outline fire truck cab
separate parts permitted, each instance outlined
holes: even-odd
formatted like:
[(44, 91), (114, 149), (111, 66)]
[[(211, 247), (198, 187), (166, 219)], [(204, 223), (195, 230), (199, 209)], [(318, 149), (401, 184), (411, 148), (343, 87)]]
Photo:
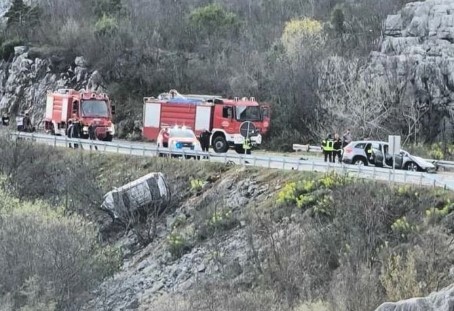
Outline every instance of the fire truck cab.
[(49, 91), (47, 95), (46, 110), (44, 121), (44, 125), (46, 132), (55, 135), (66, 135), (67, 129), (70, 121), (73, 116), (77, 117), (81, 124), (82, 138), (86, 139), (89, 137), (88, 128), (91, 124), (94, 126), (97, 139), (107, 141), (112, 141), (115, 132), (112, 120), (112, 116), (115, 112), (115, 108), (111, 103), (108, 94), (84, 90), (77, 91), (73, 89), (60, 89), (54, 92)]
[(232, 147), (239, 153), (244, 153), (243, 144), (246, 137), (250, 138), (252, 145), (257, 146), (261, 144), (263, 135), (268, 131), (270, 123), (270, 109), (268, 105), (261, 105), (253, 98), (237, 98), (225, 99), (220, 96), (206, 95), (183, 95), (172, 89), (169, 93), (163, 93), (156, 97), (144, 97), (143, 124), (142, 134), (144, 138), (155, 141), (161, 128), (176, 126), (185, 126), (190, 128), (198, 135), (205, 129), (212, 132), (210, 143), (216, 153), (225, 153)]

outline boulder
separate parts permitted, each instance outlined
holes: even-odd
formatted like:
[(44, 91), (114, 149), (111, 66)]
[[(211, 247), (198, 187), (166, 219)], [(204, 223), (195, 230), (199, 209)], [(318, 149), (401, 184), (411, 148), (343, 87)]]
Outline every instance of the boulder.
[(433, 293), (426, 297), (420, 298), (413, 298), (405, 300), (400, 301), (395, 303), (388, 302), (384, 303), (377, 308), (376, 311), (450, 311), (454, 310), (454, 283), (452, 285), (443, 289), (438, 292)]

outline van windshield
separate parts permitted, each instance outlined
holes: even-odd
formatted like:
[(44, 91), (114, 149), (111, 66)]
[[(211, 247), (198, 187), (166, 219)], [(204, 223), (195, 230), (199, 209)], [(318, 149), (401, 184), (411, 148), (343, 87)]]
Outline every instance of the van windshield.
[(109, 117), (109, 112), (108, 107), (106, 102), (102, 100), (86, 100), (82, 102), (81, 107), (82, 116), (87, 117)]
[(262, 120), (261, 115), (261, 110), (259, 106), (237, 106), (236, 109), (236, 119), (239, 121), (260, 121)]

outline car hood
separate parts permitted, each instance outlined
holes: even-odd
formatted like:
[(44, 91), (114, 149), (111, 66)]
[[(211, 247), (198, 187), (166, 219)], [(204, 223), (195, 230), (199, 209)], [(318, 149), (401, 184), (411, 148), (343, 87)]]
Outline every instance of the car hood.
[(408, 157), (422, 168), (425, 169), (436, 169), (435, 165), (434, 165), (431, 163), (420, 157), (411, 155), (408, 155)]

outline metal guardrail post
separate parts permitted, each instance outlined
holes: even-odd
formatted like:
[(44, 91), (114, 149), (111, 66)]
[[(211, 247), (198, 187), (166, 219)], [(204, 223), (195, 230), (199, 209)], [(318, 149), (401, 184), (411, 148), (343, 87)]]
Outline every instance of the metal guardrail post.
[(300, 164), (301, 162), (298, 158), (297, 167), (298, 172), (300, 168)]
[(424, 175), (420, 174), (420, 186), (422, 186), (423, 182), (422, 183), (423, 177), (423, 176)]
[(253, 165), (256, 166), (257, 160), (256, 156), (254, 156), (253, 161)]
[(375, 181), (376, 177), (376, 167), (374, 165), (373, 171), (373, 175), (372, 177)]
[(119, 153), (120, 147), (119, 143), (117, 143), (117, 153)]
[(272, 158), (268, 157), (268, 168), (271, 168), (271, 159)]
[(282, 162), (283, 164), (282, 169), (285, 169), (286, 160), (284, 157)]
[(143, 156), (145, 156), (146, 150), (145, 146), (143, 146)]

